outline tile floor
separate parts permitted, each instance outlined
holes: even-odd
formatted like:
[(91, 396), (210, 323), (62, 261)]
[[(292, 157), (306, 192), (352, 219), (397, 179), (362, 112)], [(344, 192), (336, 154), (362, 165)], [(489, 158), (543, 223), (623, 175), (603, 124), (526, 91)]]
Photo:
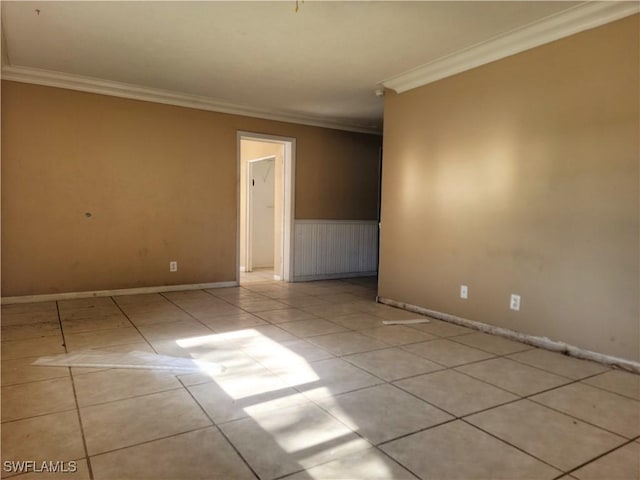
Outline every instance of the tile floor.
[[(245, 274), (243, 287), (2, 306), (2, 476), (22, 479), (51, 478), (44, 474), (7, 472), (4, 461), (76, 461), (77, 472), (50, 476), (77, 479), (282, 479), (555, 479), (640, 479), (640, 377), (435, 320), (413, 326), (382, 326), (382, 319), (417, 318), (414, 314), (375, 303), (375, 278), (288, 284)], [(225, 366), (224, 372), (182, 374), (128, 369), (44, 367), (31, 365), (37, 357), (91, 349), (114, 354), (141, 351), (212, 361)]]

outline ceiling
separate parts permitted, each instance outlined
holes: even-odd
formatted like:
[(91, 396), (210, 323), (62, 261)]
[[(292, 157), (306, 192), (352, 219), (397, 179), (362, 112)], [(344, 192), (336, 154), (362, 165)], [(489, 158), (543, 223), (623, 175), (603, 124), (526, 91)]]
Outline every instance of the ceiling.
[(382, 82), (421, 65), (429, 63), (574, 7), (582, 2), (504, 1), (494, 2), (324, 2), (307, 0), (295, 11), (296, 1), (260, 2), (130, 2), (108, 1), (34, 2), (2, 1), (3, 61), (10, 66), (29, 67), (175, 92), (305, 119), (331, 122), (349, 129), (379, 130), (382, 123), (383, 100), (374, 94)]

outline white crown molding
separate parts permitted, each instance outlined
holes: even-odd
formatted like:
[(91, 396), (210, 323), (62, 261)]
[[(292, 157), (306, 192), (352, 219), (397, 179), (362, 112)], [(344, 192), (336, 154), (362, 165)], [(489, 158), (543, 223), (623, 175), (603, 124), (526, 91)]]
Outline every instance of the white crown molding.
[(318, 127), (363, 133), (381, 135), (381, 131), (376, 128), (366, 127), (284, 112), (249, 107), (219, 100), (210, 97), (187, 94), (178, 92), (124, 83), (23, 66), (2, 65), (2, 79), (7, 80), (112, 96), (210, 111)]
[(603, 25), (640, 12), (640, 3), (636, 2), (587, 2), (560, 13), (545, 18), (518, 29), (497, 36), (489, 40), (438, 59), (381, 82), (382, 86), (401, 93), (465, 71), (583, 31)]

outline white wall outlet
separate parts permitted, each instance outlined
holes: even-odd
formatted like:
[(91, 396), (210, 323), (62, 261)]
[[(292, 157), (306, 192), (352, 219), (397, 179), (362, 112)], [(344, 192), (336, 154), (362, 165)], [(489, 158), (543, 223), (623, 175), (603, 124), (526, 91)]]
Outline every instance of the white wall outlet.
[(520, 303), (521, 299), (520, 295), (515, 294), (511, 294), (510, 303), (510, 309), (517, 311), (521, 310), (520, 309)]
[(460, 288), (460, 298), (465, 299), (469, 298), (468, 297), (468, 286), (464, 285), (461, 285)]
[(177, 272), (178, 268), (177, 261), (170, 261), (169, 266), (170, 272)]

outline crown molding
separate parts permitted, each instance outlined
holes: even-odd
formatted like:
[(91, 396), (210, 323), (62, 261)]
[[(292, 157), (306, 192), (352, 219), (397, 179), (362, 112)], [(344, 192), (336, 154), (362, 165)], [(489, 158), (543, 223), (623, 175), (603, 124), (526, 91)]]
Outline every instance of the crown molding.
[(218, 100), (210, 97), (187, 94), (178, 92), (76, 75), (35, 68), (9, 65), (2, 65), (2, 79), (7, 80), (112, 96), (150, 102), (204, 110), (311, 126), (363, 133), (381, 135), (381, 130), (373, 128), (273, 110), (259, 109)]
[(550, 16), (517, 29), (497, 36), (489, 40), (438, 59), (381, 82), (384, 87), (401, 93), (465, 71), (583, 31), (603, 25), (640, 12), (640, 3), (636, 2), (586, 2), (560, 13)]

